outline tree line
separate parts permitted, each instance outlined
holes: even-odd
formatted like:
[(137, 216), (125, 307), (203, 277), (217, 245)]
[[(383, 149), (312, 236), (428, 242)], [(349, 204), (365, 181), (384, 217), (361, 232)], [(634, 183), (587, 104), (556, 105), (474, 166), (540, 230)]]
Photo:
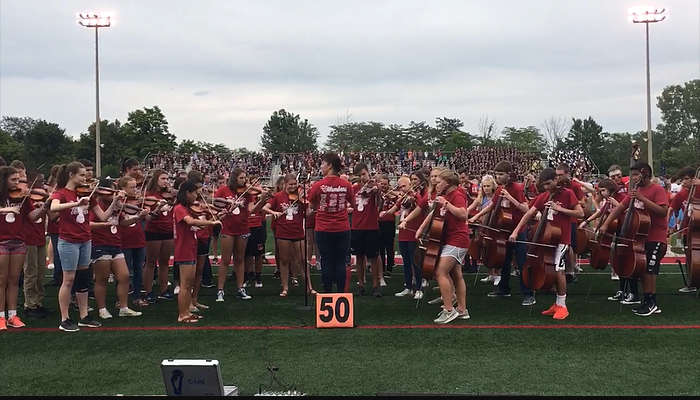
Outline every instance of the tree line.
[[(297, 153), (329, 149), (340, 152), (394, 152), (398, 150), (439, 150), (449, 152), (459, 149), (469, 150), (477, 146), (496, 147), (503, 146), (512, 147), (522, 151), (539, 152), (545, 157), (556, 152), (582, 152), (604, 173), (611, 164), (619, 164), (626, 168), (631, 154), (631, 143), (637, 140), (642, 150), (642, 158), (646, 159), (646, 131), (631, 132), (607, 132), (593, 117), (581, 118), (551, 117), (538, 124), (522, 127), (506, 126), (500, 130), (497, 120), (487, 115), (481, 118), (474, 133), (465, 130), (463, 122), (459, 118), (437, 117), (432, 125), (424, 121), (410, 121), (408, 125), (390, 124), (374, 121), (355, 121), (348, 115), (331, 126), (326, 142), (319, 146), (319, 130), (307, 119), (283, 109), (274, 112), (263, 127), (260, 142), (261, 149), (269, 153)], [(176, 136), (169, 131), (167, 119), (158, 106), (141, 108), (128, 113), (126, 122), (102, 120), (100, 125), (103, 171), (103, 175), (118, 176), (122, 158), (128, 156), (142, 159), (148, 154), (177, 152), (184, 153), (231, 153), (231, 149), (224, 144), (215, 144), (187, 139), (177, 143)], [(670, 85), (656, 98), (662, 121), (653, 132), (654, 169), (659, 174), (672, 174), (684, 166), (691, 165), (697, 167), (700, 153), (700, 78), (681, 85)], [(74, 140), (58, 124), (29, 117), (3, 116), (0, 122), (0, 155), (8, 161), (21, 158), (29, 168), (39, 168), (45, 173), (53, 165), (83, 158), (94, 160), (95, 148), (95, 123), (90, 124), (87, 131)], [(243, 148), (235, 150), (241, 154), (249, 151)]]

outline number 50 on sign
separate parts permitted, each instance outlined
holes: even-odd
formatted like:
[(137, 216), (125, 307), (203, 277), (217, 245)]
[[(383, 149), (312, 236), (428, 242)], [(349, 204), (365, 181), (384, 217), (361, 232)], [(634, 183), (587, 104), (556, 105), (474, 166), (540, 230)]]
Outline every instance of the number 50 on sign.
[(316, 299), (316, 322), (317, 328), (354, 328), (354, 318), (353, 295), (349, 293), (329, 293), (327, 294), (317, 294)]

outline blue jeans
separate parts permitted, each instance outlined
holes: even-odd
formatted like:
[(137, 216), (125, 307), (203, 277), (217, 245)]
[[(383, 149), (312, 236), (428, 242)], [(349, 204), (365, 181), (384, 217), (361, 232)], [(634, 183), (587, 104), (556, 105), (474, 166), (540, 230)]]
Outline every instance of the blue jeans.
[[(416, 241), (401, 241), (398, 242), (401, 255), (403, 260), (404, 282), (405, 289), (412, 290), (418, 291), (422, 290), (422, 283), (421, 268), (414, 263), (413, 259), (416, 246)], [(415, 276), (415, 286), (412, 281)]]
[(132, 281), (133, 289), (132, 299), (142, 299), (141, 292), (141, 288), (143, 284), (143, 272), (146, 256), (146, 247), (141, 247), (143, 248), (122, 249), (129, 271), (131, 271), (133, 275)]
[(533, 291), (526, 286), (522, 278), (522, 271), (527, 259), (527, 246), (522, 242), (527, 241), (527, 230), (517, 235), (517, 240), (521, 243), (507, 243), (505, 262), (501, 269), (501, 280), (498, 286), (498, 290), (503, 293), (510, 293), (510, 279), (512, 260), (515, 252), (516, 263), (519, 273), (519, 283), (521, 293), (525, 296), (532, 296), (534, 295)]
[(346, 258), (350, 250), (351, 230), (339, 232), (315, 232), (316, 243), (321, 257), (321, 273), (324, 290), (325, 293), (332, 293), (334, 282), (337, 286), (337, 292), (341, 293), (345, 292), (346, 278)]
[(51, 234), (50, 239), (52, 246), (53, 250), (54, 264), (53, 276), (52, 280), (59, 282), (61, 282), (63, 277), (62, 272), (62, 266), (58, 249), (58, 244), (59, 234)]

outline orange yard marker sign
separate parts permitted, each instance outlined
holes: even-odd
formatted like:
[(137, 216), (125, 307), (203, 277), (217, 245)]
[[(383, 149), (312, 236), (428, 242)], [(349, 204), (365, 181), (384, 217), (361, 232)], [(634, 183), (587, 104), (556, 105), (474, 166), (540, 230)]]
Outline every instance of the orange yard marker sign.
[(320, 294), (316, 294), (316, 324), (317, 328), (354, 328), (354, 312), (353, 295), (350, 293), (334, 293)]

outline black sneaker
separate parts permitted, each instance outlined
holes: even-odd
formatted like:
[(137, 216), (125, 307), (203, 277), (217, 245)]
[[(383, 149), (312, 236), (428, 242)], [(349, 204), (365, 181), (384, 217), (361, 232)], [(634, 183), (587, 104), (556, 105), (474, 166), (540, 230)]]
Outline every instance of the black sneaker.
[(365, 291), (365, 290), (364, 286), (359, 286), (357, 289), (355, 294), (358, 296), (360, 296), (364, 295)]
[(60, 330), (67, 332), (76, 332), (80, 330), (78, 326), (69, 318), (60, 323), (59, 327), (59, 331)]
[(388, 270), (384, 272), (384, 278), (387, 279), (392, 277), (392, 272)]
[(653, 314), (657, 311), (658, 307), (656, 305), (650, 304), (644, 304), (641, 308), (633, 310), (634, 313), (640, 316), (649, 316)]
[(88, 298), (92, 300), (96, 300), (96, 299), (94, 291), (89, 291), (88, 296)]
[(247, 300), (251, 299), (252, 297), (248, 295), (245, 289), (243, 288), (239, 288), (237, 292), (237, 297), (238, 299)]
[(280, 272), (279, 270), (275, 270), (274, 274), (273, 275), (273, 279), (280, 279)]
[(493, 298), (498, 297), (502, 297), (506, 298), (511, 297), (511, 295), (510, 293), (506, 293), (499, 290), (497, 290), (488, 294), (488, 297), (492, 297)]
[(145, 299), (149, 304), (153, 304), (158, 302), (158, 297), (152, 292), (145, 296)]
[(620, 301), (621, 304), (626, 305), (637, 305), (642, 303), (641, 300), (638, 295), (633, 294), (629, 293), (624, 299)]
[(33, 319), (38, 319), (46, 317), (46, 314), (39, 312), (37, 308), (25, 308), (23, 312), (23, 313), (26, 318)]
[(95, 320), (90, 316), (89, 315), (82, 319), (78, 322), (78, 326), (81, 327), (98, 328), (102, 326), (99, 322)]
[(625, 295), (624, 292), (618, 290), (614, 296), (609, 296), (607, 299), (607, 300), (612, 301), (616, 301), (620, 302), (625, 299)]
[(39, 306), (35, 309), (40, 313), (41, 313), (45, 315), (50, 315), (54, 314), (54, 311), (43, 306)]
[(164, 291), (166, 292), (162, 292), (158, 297), (158, 299), (170, 300), (174, 300), (175, 298), (175, 296), (169, 291)]
[(372, 293), (373, 297), (378, 298), (384, 297), (383, 296), (381, 292), (379, 287), (375, 287), (372, 289)]

